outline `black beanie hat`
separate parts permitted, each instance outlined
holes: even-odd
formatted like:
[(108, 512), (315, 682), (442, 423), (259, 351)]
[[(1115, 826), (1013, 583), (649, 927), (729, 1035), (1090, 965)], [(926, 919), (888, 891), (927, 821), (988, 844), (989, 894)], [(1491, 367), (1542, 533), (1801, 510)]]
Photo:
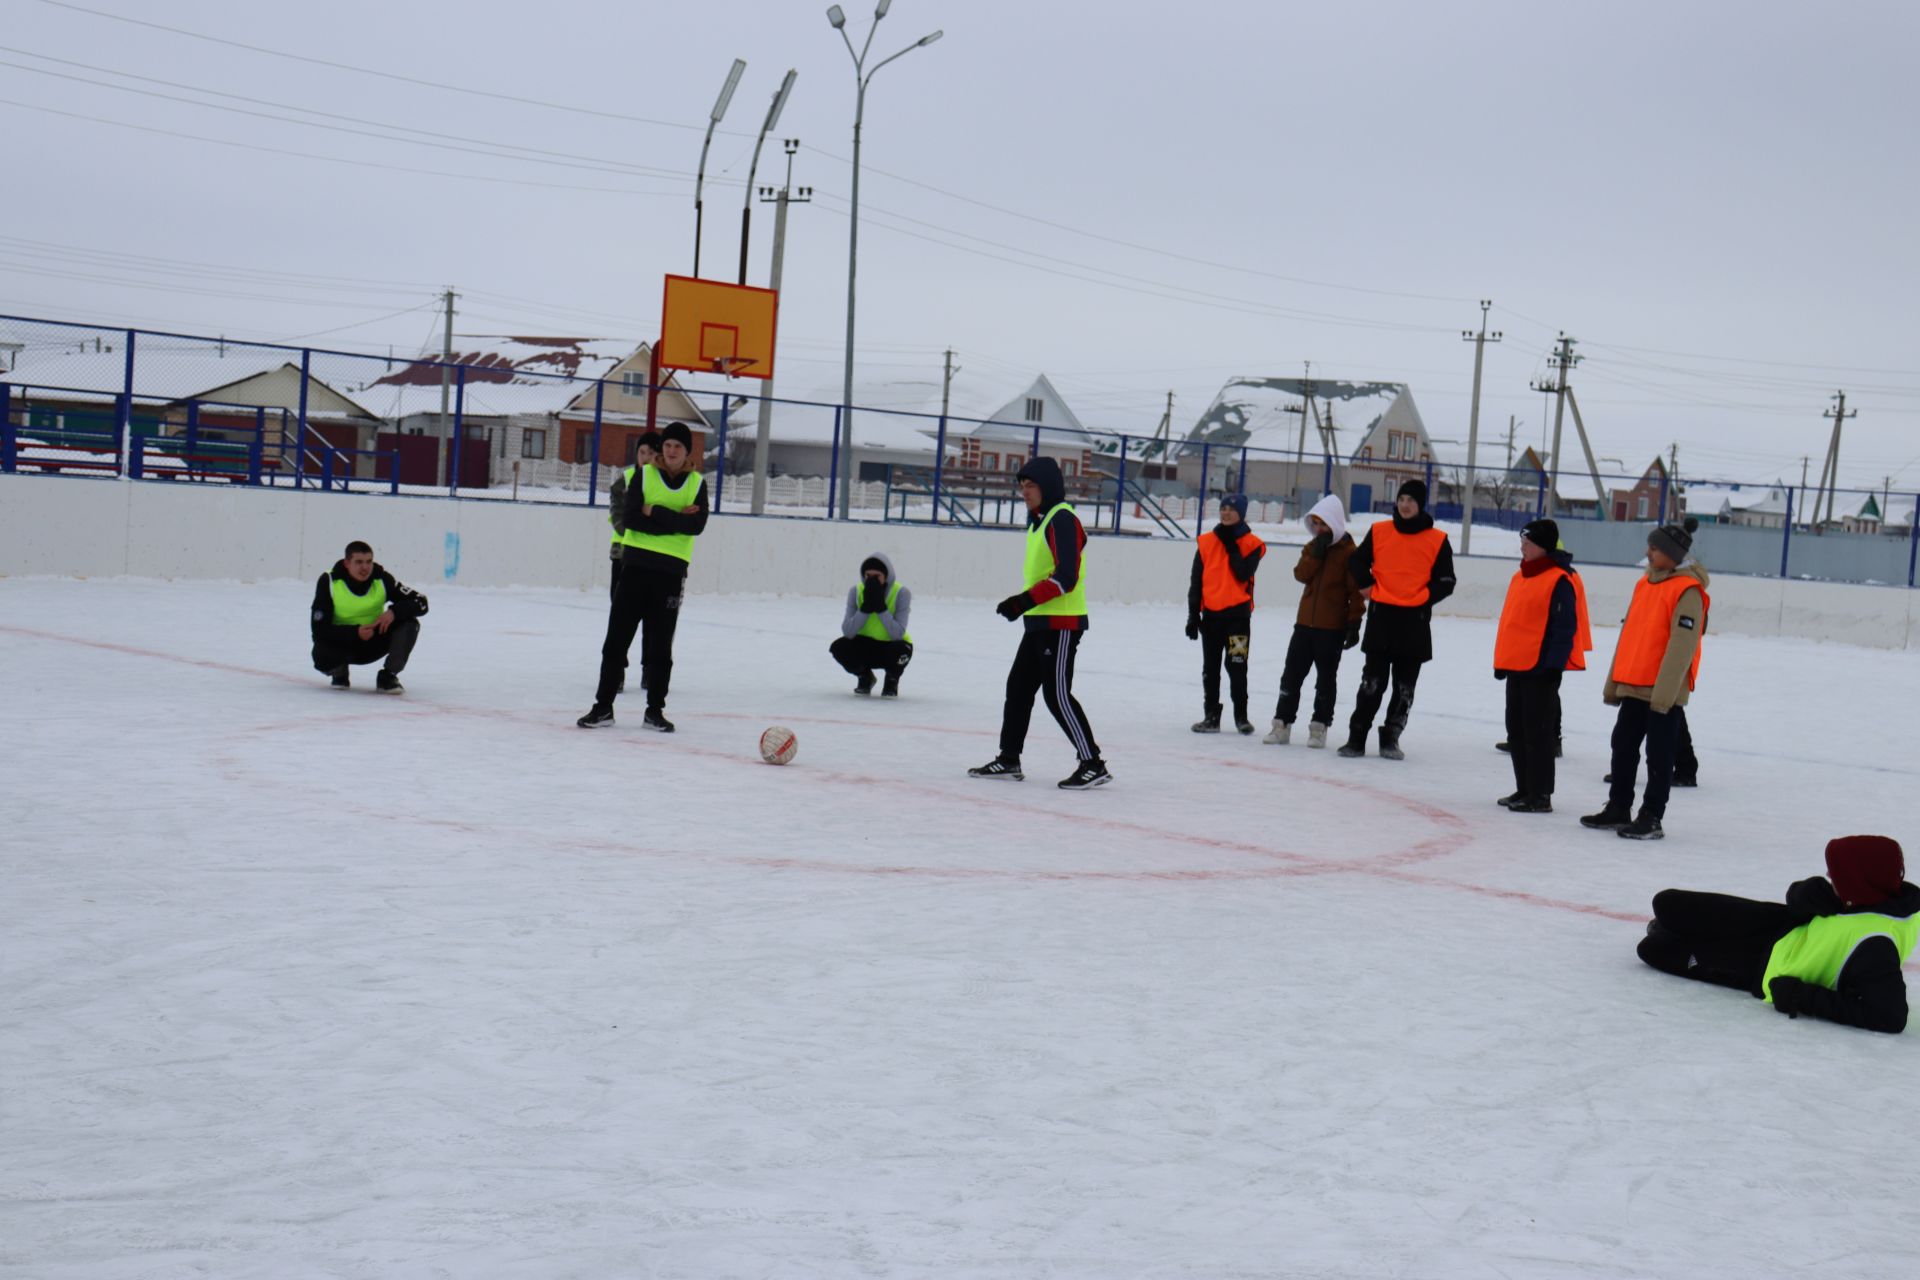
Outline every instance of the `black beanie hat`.
[(1689, 516), (1680, 524), (1670, 524), (1655, 528), (1648, 534), (1648, 546), (1661, 552), (1678, 564), (1686, 559), (1691, 550), (1692, 534), (1698, 527), (1698, 520)]
[(860, 571), (863, 577), (870, 570), (878, 571), (884, 575), (888, 573), (886, 564), (876, 556), (870, 556), (862, 562)]
[(1229, 508), (1233, 509), (1244, 521), (1246, 517), (1248, 501), (1244, 494), (1230, 494), (1223, 496), (1220, 500), (1220, 505), (1223, 511)]
[(1560, 549), (1560, 533), (1556, 522), (1548, 518), (1540, 518), (1526, 524), (1521, 531), (1522, 538), (1550, 552)]
[(1410, 479), (1401, 484), (1396, 497), (1412, 496), (1423, 511), (1427, 508), (1428, 496), (1428, 487), (1424, 481), (1417, 479)]

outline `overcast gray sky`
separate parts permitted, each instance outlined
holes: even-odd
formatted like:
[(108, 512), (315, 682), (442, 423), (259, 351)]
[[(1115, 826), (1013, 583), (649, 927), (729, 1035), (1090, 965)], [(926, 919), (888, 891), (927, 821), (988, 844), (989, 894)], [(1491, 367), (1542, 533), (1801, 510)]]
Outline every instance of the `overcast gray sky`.
[[(1526, 3), (1055, 3), (1050, 0), (896, 0), (875, 41), (875, 59), (940, 28), (945, 38), (882, 70), (869, 92), (862, 187), (859, 399), (917, 404), (939, 380), (942, 349), (957, 350), (956, 410), (990, 412), (1045, 370), (1091, 427), (1150, 431), (1171, 389), (1183, 429), (1230, 374), (1315, 374), (1409, 382), (1435, 437), (1465, 440), (1478, 297), (1507, 338), (1488, 355), (1482, 433), (1540, 440), (1545, 352), (1563, 328), (1587, 358), (1573, 376), (1599, 453), (1640, 465), (1677, 440), (1684, 474), (1798, 479), (1801, 455), (1824, 452), (1830, 393), (1848, 390), (1846, 481), (1920, 488), (1920, 368), (1916, 324), (1920, 6), (1891, 0)], [(170, 0), (0, 0), (0, 126), (6, 139), (0, 311), (372, 348), (418, 349), (433, 331), (436, 290), (461, 290), (461, 332), (650, 338), (663, 276), (692, 268), (692, 180), (707, 112), (734, 56), (750, 64), (709, 161), (704, 273), (730, 277), (737, 259), (742, 186), (753, 135), (786, 68), (800, 76), (778, 134), (803, 140), (794, 176), (820, 196), (791, 215), (779, 356), (782, 393), (837, 398), (844, 317), (853, 80), (848, 54), (814, 0), (579, 0), (549, 7), (502, 0)], [(756, 207), (752, 282), (766, 283), (772, 210)], [(128, 18), (344, 66), (326, 66), (135, 24)], [(363, 73), (367, 70), (545, 103), (517, 102)], [(770, 143), (760, 180), (778, 180), (782, 161)], [(848, 0), (857, 40), (873, 8)]]

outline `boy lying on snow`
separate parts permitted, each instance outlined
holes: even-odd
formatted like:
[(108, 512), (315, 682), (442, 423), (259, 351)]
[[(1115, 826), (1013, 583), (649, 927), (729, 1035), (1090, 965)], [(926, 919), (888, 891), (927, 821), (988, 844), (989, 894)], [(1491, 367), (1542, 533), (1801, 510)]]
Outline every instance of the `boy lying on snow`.
[(1905, 881), (1901, 845), (1885, 836), (1850, 836), (1830, 840), (1825, 852), (1828, 873), (1790, 885), (1784, 905), (1718, 894), (1668, 889), (1653, 897), (1654, 918), (1637, 950), (1644, 963), (1668, 973), (1745, 990), (1791, 1016), (1806, 1014), (1870, 1030), (1898, 1033), (1906, 1026), (1907, 1006), (1902, 967), (1914, 950), (1920, 926), (1920, 888)]

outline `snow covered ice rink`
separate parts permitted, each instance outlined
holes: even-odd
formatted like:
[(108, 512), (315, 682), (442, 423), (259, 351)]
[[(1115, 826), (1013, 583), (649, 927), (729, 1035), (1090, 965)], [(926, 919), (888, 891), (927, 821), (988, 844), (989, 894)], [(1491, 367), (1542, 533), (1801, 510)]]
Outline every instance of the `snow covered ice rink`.
[[(1118, 781), (1092, 794), (1058, 793), (1072, 754), (1040, 709), (1018, 786), (964, 776), (993, 753), (1003, 677), (1018, 635), (982, 602), (915, 601), (917, 655), (898, 702), (860, 700), (826, 654), (839, 600), (693, 596), (680, 626), (669, 738), (642, 732), (631, 695), (614, 730), (583, 732), (606, 609), (604, 594), (439, 587), (401, 697), (331, 691), (307, 663), (307, 581), (258, 584), (0, 579), (5, 851), (0, 1273), (45, 1280), (151, 1277), (1718, 1277), (1915, 1275), (1920, 1182), (1911, 1154), (1918, 1042), (1779, 1016), (1752, 998), (1655, 974), (1633, 956), (1652, 892), (1672, 884), (1776, 898), (1838, 833), (1888, 832), (1915, 849), (1914, 654), (1712, 635), (1693, 714), (1704, 785), (1674, 795), (1664, 844), (1633, 844), (1576, 825), (1602, 798), (1607, 726), (1598, 669), (1566, 679), (1566, 751), (1554, 816), (1511, 816), (1490, 622), (1441, 621), (1399, 764), (1192, 734), (1200, 662), (1176, 608), (1097, 607), (1078, 689)], [(1293, 612), (1288, 588), (1255, 616), (1254, 715), (1265, 732)], [(770, 723), (798, 731), (796, 764), (766, 767), (754, 744)], [(1347, 655), (1340, 716), (1350, 709), (1359, 655)]]

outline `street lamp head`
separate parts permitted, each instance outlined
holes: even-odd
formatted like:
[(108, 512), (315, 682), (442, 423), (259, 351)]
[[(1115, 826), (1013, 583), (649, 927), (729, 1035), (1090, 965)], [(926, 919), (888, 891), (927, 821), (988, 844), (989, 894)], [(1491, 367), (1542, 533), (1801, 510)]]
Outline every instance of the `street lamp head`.
[(716, 124), (721, 121), (746, 67), (746, 62), (741, 59), (735, 59), (729, 74), (710, 115), (710, 120)]
[(877, 0), (876, 8), (874, 15), (876, 22), (885, 17), (890, 7), (891, 0)]
[(942, 29), (936, 31), (924, 37), (917, 42), (917, 45), (923, 47), (931, 44), (941, 39), (944, 33)]
[(827, 11), (827, 16), (831, 26), (836, 29), (844, 29), (846, 18), (840, 6), (836, 4), (829, 7)]

